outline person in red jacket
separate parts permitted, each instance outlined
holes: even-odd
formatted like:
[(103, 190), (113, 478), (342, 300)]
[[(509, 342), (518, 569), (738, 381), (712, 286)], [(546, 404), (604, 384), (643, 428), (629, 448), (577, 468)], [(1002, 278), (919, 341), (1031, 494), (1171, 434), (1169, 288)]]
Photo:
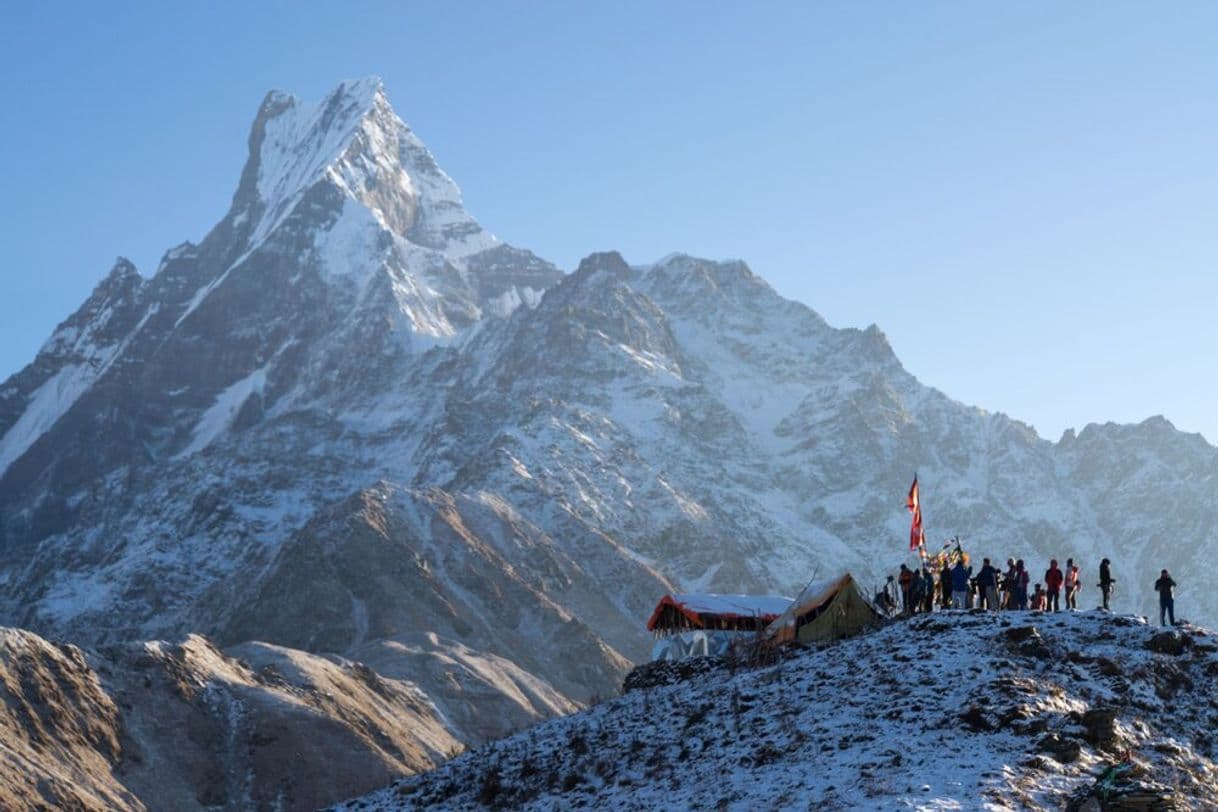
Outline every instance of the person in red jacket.
[(1074, 563), (1072, 558), (1067, 560), (1067, 567), (1065, 575), (1065, 592), (1067, 608), (1071, 610), (1077, 610), (1077, 595), (1081, 586), (1078, 566)]
[(1046, 601), (1046, 609), (1050, 609), (1055, 612), (1060, 610), (1060, 604), (1059, 597), (1064, 578), (1062, 571), (1058, 568), (1058, 563), (1056, 559), (1052, 559), (1049, 568), (1045, 573)]

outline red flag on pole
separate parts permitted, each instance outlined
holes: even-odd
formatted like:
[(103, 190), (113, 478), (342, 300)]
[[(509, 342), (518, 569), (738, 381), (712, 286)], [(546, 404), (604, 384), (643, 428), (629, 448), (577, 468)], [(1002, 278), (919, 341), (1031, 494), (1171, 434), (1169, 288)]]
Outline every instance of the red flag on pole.
[(924, 544), (925, 538), (922, 526), (922, 518), (917, 476), (916, 473), (907, 498), (907, 508), (912, 512), (912, 518), (910, 542), (910, 550), (916, 550)]

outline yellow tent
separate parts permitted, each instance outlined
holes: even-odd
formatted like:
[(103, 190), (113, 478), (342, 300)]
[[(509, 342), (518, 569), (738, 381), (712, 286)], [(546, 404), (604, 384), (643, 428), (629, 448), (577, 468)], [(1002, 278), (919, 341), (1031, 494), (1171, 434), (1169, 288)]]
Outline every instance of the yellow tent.
[(836, 578), (810, 583), (787, 609), (765, 629), (765, 636), (776, 643), (808, 642), (838, 639), (855, 635), (868, 628), (881, 625), (886, 618), (865, 596), (849, 573)]

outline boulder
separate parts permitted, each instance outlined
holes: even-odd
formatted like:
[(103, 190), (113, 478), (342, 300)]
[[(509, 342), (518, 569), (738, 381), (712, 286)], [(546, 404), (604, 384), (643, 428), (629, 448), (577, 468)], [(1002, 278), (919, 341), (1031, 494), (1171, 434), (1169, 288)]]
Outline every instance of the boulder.
[(1144, 644), (1145, 648), (1153, 652), (1175, 656), (1180, 656), (1192, 643), (1191, 637), (1185, 634), (1174, 631), (1164, 631), (1154, 635)]

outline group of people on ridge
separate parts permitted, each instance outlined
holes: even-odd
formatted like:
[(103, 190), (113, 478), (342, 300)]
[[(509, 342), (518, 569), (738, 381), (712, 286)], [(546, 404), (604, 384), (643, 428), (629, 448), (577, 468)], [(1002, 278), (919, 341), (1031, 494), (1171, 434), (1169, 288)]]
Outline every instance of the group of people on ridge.
[[(975, 575), (962, 554), (954, 566), (945, 562), (936, 574), (927, 563), (919, 569), (911, 569), (903, 563), (898, 577), (890, 576), (879, 599), (894, 611), (898, 603), (905, 615), (932, 612), (936, 607), (962, 609), (1061, 611), (1063, 600), (1066, 610), (1078, 609), (1078, 594), (1082, 587), (1080, 569), (1073, 559), (1067, 559), (1065, 569), (1060, 568), (1057, 559), (1051, 559), (1042, 582), (1036, 582), (1032, 591), (1028, 589), (1031, 578), (1023, 560), (1008, 559), (1005, 571), (993, 566), (989, 558), (984, 558), (981, 568)], [(1175, 626), (1173, 589), (1176, 585), (1165, 568), (1154, 587), (1159, 594), (1161, 625), (1166, 625), (1166, 618)], [(1110, 560), (1104, 557), (1099, 568), (1099, 584), (1103, 609), (1108, 610), (1116, 579), (1112, 577)]]

